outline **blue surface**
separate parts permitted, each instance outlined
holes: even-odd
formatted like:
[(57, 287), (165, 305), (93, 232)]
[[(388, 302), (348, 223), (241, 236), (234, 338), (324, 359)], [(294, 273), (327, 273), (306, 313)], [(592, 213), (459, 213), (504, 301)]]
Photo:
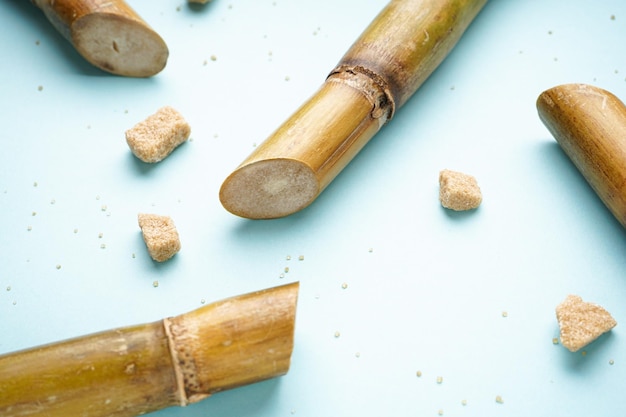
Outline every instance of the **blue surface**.
[[(626, 233), (577, 172), (537, 117), (534, 101), (543, 90), (567, 82), (591, 83), (626, 98), (626, 4), (622, 1), (494, 1), (487, 5), (448, 59), (310, 208), (285, 219), (252, 222), (229, 215), (219, 203), (217, 194), (223, 179), (321, 84), (327, 74), (386, 1), (214, 1), (204, 7), (188, 7), (183, 0), (129, 2), (167, 41), (171, 54), (165, 71), (151, 79), (126, 79), (105, 74), (87, 65), (29, 1), (8, 0), (0, 17), (0, 116), (3, 121), (0, 160), (0, 354), (110, 328), (150, 321), (185, 312), (211, 301), (292, 281), (301, 281), (294, 354), (290, 372), (285, 377), (222, 393), (187, 408), (173, 408), (153, 414), (160, 417), (237, 416), (437, 416), (440, 410), (448, 416), (615, 415), (625, 410), (626, 347), (624, 337), (626, 286)], [(123, 132), (164, 104), (177, 108), (192, 126), (192, 138), (161, 163), (150, 167), (131, 156)], [(620, 323), (581, 355), (551, 342), (558, 332), (554, 308), (571, 292), (604, 306)], [(140, 210), (173, 216), (181, 236), (182, 251), (166, 264), (156, 264), (149, 259), (135, 218)], [(445, 211), (438, 202), (438, 172), (445, 167), (475, 175), (485, 197), (479, 210), (462, 214)]]

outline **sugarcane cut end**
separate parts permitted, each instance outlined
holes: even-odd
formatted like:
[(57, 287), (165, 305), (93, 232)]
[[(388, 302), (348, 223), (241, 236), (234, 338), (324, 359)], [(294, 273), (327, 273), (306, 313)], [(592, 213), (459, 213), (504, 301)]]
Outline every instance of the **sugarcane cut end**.
[(258, 161), (242, 165), (225, 180), (220, 190), (220, 201), (227, 210), (238, 216), (253, 219), (269, 219), (283, 217), (294, 213), (309, 205), (317, 196), (320, 191), (320, 183), (313, 170), (303, 162), (293, 159), (278, 158)]
[(165, 67), (169, 54), (168, 47), (162, 38), (144, 22), (117, 14), (109, 13), (90, 13), (76, 20), (73, 24), (71, 30), (72, 42), (80, 54), (93, 65), (107, 72), (122, 76), (135, 77), (150, 77), (160, 72)]

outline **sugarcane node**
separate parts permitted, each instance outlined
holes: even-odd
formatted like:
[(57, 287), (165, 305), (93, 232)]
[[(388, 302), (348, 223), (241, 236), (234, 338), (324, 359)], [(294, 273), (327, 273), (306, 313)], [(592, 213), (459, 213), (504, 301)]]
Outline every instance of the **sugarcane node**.
[(381, 126), (391, 120), (395, 112), (395, 101), (391, 92), (388, 84), (383, 77), (363, 66), (359, 65), (351, 65), (343, 64), (335, 68), (327, 77), (327, 81), (334, 82), (343, 82), (351, 86), (361, 92), (371, 101), (372, 105), (371, 117), (375, 119), (380, 119)]
[(92, 65), (104, 71), (121, 76), (136, 77), (149, 77), (162, 71), (166, 65), (169, 54), (168, 47), (162, 38), (123, 0), (33, 0), (34, 4), (40, 8), (54, 27), (71, 43), (79, 54)]
[(572, 83), (555, 86), (541, 93), (536, 102), (539, 117), (562, 149), (597, 195), (622, 226), (626, 227), (626, 107), (622, 101), (611, 92), (595, 86), (579, 83)]

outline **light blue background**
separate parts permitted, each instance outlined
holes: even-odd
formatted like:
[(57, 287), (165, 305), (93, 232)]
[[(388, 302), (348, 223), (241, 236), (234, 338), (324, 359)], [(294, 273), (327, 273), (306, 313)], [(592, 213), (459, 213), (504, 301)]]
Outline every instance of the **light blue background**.
[[(110, 328), (150, 321), (189, 311), (211, 301), (292, 281), (301, 283), (292, 367), (285, 377), (218, 394), (193, 406), (156, 412), (159, 417), (240, 416), (436, 416), (441, 409), (445, 416), (616, 415), (626, 409), (623, 385), (626, 375), (626, 234), (569, 161), (537, 117), (535, 99), (544, 90), (561, 83), (588, 82), (626, 98), (626, 4), (622, 1), (491, 1), (446, 61), (312, 206), (286, 219), (250, 222), (224, 211), (216, 195), (224, 178), (316, 89), (355, 39), (385, 4), (384, 0), (304, 1), (287, 0), (215, 1), (203, 7), (188, 7), (183, 0), (129, 2), (164, 37), (171, 51), (166, 69), (152, 79), (129, 79), (107, 75), (87, 65), (28, 0), (8, 0), (0, 16), (0, 144), (0, 354)], [(132, 157), (123, 132), (165, 104), (177, 108), (192, 126), (192, 139), (158, 165), (148, 166)], [(558, 331), (554, 308), (571, 292), (606, 307), (620, 323), (613, 331), (587, 348), (585, 356), (551, 343)], [(140, 211), (171, 215), (179, 230), (183, 250), (166, 264), (155, 264), (148, 256), (135, 218)], [(485, 200), (476, 212), (451, 213), (438, 204), (438, 172), (446, 167), (476, 176)]]

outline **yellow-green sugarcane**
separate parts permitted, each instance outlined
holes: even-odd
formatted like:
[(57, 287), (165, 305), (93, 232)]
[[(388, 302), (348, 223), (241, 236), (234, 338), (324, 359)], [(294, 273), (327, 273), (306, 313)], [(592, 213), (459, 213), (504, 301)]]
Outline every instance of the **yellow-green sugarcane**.
[(217, 392), (283, 375), (288, 371), (292, 354), (296, 307), (299, 284), (293, 283), (219, 301), (181, 315), (154, 322), (106, 331), (0, 356), (0, 417), (131, 417), (172, 406), (182, 406), (199, 401)]
[(626, 107), (620, 99), (610, 92), (595, 86), (579, 83), (556, 85), (542, 92), (536, 102), (539, 117), (592, 188), (619, 222), (626, 228)]
[(276, 218), (292, 214), (311, 204), (326, 187), (393, 115), (413, 94), (444, 59), (485, 4), (487, 0), (392, 0), (378, 15), (347, 52), (317, 92), (305, 103), (226, 178), (220, 190), (220, 200), (227, 210), (239, 216), (256, 219)]

